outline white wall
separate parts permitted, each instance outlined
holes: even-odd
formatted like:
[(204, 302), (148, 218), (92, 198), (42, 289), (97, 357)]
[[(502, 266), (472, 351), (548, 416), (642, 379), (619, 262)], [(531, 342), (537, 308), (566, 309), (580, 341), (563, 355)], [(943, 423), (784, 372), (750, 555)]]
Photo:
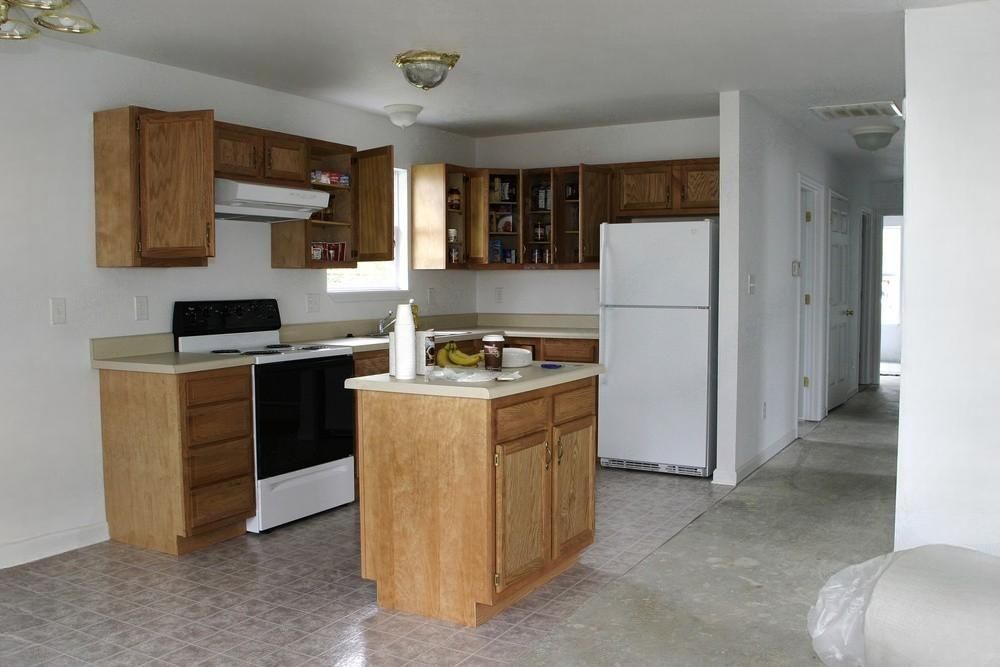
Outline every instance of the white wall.
[[(907, 372), (901, 390), (895, 545), (898, 550), (935, 542), (962, 545), (1000, 555), (1000, 487), (997, 483), (1000, 460), (996, 416), (1000, 395), (997, 383), (1000, 312), (996, 291), (1000, 222), (996, 202), (996, 184), (1000, 178), (1000, 138), (992, 111), (1000, 107), (1000, 84), (992, 73), (1000, 66), (1000, 2), (994, 1), (906, 12), (906, 114), (904, 280), (903, 295), (906, 329), (901, 350)], [(955, 108), (980, 111), (964, 115), (956, 128)]]
[[(857, 192), (836, 162), (753, 96), (735, 90), (720, 94), (722, 189), (720, 232), (720, 279), (718, 457), (715, 482), (733, 484), (795, 439), (797, 423), (798, 365), (798, 279), (791, 275), (791, 262), (799, 257), (798, 198), (800, 173), (852, 197), (852, 209), (861, 206), (868, 193)], [(752, 295), (748, 290), (749, 275), (756, 286)]]
[[(3, 426), (0, 449), (0, 567), (105, 538), (97, 372), (89, 369), (89, 338), (169, 331), (172, 301), (195, 298), (277, 297), (286, 322), (323, 321), (377, 317), (388, 307), (382, 302), (338, 303), (324, 299), (320, 314), (306, 315), (305, 294), (325, 291), (324, 271), (270, 270), (268, 226), (229, 222), (217, 226), (218, 255), (206, 269), (99, 269), (95, 268), (91, 113), (99, 109), (136, 104), (168, 110), (213, 108), (221, 119), (368, 147), (394, 143), (397, 167), (415, 162), (474, 162), (473, 140), (417, 126), (401, 131), (378, 116), (187, 71), (45, 39), (36, 44), (4, 49), (4, 94), (0, 109), (0, 124), (4, 129), (3, 149), (0, 153), (0, 209), (5, 238), (0, 246), (0, 301), (3, 305), (0, 335), (6, 380), (0, 384), (0, 416)], [(429, 313), (472, 312), (476, 306), (475, 277), (459, 272), (414, 272), (411, 276), (412, 293)], [(54, 295), (67, 298), (68, 325), (50, 327), (47, 298)], [(149, 296), (150, 320), (133, 322), (132, 296)], [(437, 305), (428, 307), (424, 298), (428, 287), (435, 287)]]
[[(554, 167), (590, 163), (603, 163), (708, 157), (719, 156), (719, 118), (702, 118), (510, 135), (477, 139), (476, 144), (476, 165), (482, 167), (508, 168)], [(477, 303), (481, 312), (541, 313), (546, 314), (596, 314), (598, 306), (598, 271), (559, 271), (513, 272), (479, 272), (477, 280)], [(497, 303), (496, 290), (503, 287), (502, 303)]]

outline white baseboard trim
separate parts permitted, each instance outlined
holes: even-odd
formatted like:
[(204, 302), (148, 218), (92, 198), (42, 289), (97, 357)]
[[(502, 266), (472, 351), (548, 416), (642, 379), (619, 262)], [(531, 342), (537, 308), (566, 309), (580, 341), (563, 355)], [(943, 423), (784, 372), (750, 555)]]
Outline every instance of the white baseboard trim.
[(797, 427), (782, 435), (774, 442), (737, 469), (737, 480), (742, 481), (758, 468), (779, 453), (792, 442), (797, 439)]
[(0, 543), (0, 568), (6, 568), (37, 560), (75, 549), (101, 542), (109, 539), (109, 530), (106, 522), (93, 524), (10, 542)]

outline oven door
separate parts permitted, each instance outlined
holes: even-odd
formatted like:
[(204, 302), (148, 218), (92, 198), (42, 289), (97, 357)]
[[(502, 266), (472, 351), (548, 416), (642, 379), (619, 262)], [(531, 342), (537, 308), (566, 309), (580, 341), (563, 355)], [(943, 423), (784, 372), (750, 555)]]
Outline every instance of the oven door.
[(354, 447), (355, 415), (354, 392), (345, 388), (344, 383), (352, 375), (353, 361), (351, 355), (254, 365), (255, 431), (257, 479), (264, 479), (352, 456)]

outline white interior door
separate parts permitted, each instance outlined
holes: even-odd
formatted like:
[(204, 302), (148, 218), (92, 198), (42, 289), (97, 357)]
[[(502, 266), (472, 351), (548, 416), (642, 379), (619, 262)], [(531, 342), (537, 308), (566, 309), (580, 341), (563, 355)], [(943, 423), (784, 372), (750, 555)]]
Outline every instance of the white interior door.
[(706, 309), (676, 308), (625, 308), (605, 307), (601, 313), (604, 336), (601, 341), (602, 354), (607, 370), (599, 385), (599, 455), (603, 457), (704, 468), (707, 464), (709, 399), (710, 310)]
[(828, 369), (828, 394), (827, 407), (831, 409), (843, 403), (858, 390), (858, 364), (859, 331), (857, 311), (859, 307), (857, 289), (859, 282), (860, 256), (856, 247), (860, 238), (851, 222), (848, 201), (839, 195), (831, 195), (829, 218), (830, 222), (829, 229), (830, 239)]

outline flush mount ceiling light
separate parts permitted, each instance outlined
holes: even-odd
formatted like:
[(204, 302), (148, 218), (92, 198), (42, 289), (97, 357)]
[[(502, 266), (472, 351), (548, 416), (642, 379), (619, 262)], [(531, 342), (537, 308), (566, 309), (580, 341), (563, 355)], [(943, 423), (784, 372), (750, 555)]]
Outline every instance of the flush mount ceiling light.
[(401, 128), (405, 128), (414, 124), (418, 114), (422, 111), (423, 107), (418, 105), (400, 104), (394, 104), (383, 107), (387, 113), (392, 124)]
[[(23, 40), (35, 37), (41, 33), (35, 26), (39, 26), (52, 31), (75, 34), (85, 34), (95, 32), (99, 30), (83, 0), (0, 0), (0, 39), (13, 40)], [(32, 18), (26, 9), (36, 13)]]
[(397, 55), (394, 60), (394, 64), (401, 69), (407, 81), (411, 84), (424, 90), (429, 90), (438, 86), (446, 79), (449, 71), (453, 69), (459, 58), (460, 54), (451, 54), (422, 50), (412, 50)]
[(888, 125), (878, 125), (857, 127), (850, 130), (850, 134), (854, 139), (857, 146), (861, 149), (871, 151), (877, 151), (889, 145), (894, 135), (900, 130), (898, 126)]

